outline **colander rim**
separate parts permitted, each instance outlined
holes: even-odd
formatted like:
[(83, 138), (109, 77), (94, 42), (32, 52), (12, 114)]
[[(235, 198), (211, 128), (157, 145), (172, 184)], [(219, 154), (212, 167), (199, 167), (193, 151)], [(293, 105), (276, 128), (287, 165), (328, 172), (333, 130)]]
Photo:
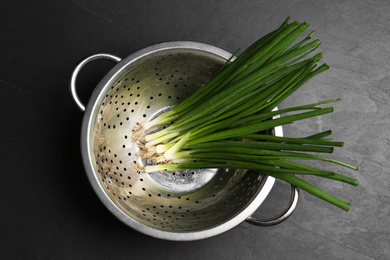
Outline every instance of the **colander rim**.
[[(115, 203), (106, 192), (98, 176), (94, 171), (94, 161), (90, 152), (91, 148), (91, 135), (94, 119), (98, 111), (98, 106), (104, 97), (105, 91), (112, 86), (117, 79), (129, 65), (137, 61), (146, 56), (152, 55), (154, 53), (168, 50), (181, 49), (187, 49), (209, 53), (220, 57), (227, 60), (233, 55), (229, 52), (216, 46), (204, 43), (192, 41), (170, 41), (152, 45), (144, 48), (133, 53), (123, 59), (114, 66), (100, 81), (95, 88), (86, 106), (82, 123), (81, 132), (81, 152), (83, 164), (90, 183), (93, 189), (106, 208), (115, 216), (124, 223), (134, 229), (144, 234), (161, 239), (177, 241), (191, 241), (209, 238), (223, 233), (235, 227), (243, 222), (256, 211), (268, 195), (274, 185), (275, 179), (270, 176), (266, 176), (262, 188), (247, 207), (229, 220), (217, 226), (204, 230), (184, 232), (175, 232), (160, 230), (144, 224), (138, 221), (127, 214), (119, 207)], [(283, 128), (279, 127), (274, 129), (276, 135), (283, 136), (282, 129)]]

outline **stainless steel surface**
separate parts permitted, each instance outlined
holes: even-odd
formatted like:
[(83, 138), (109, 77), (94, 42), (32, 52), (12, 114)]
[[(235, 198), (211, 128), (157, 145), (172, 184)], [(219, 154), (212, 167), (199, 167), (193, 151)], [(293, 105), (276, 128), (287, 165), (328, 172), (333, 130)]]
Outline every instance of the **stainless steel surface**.
[(118, 62), (122, 59), (118, 57), (110, 54), (101, 53), (99, 54), (91, 55), (80, 62), (74, 69), (71, 77), (70, 84), (70, 89), (72, 97), (76, 104), (80, 109), (81, 111), (85, 111), (85, 106), (79, 98), (77, 93), (76, 86), (76, 82), (77, 76), (80, 71), (84, 66), (90, 62), (101, 59), (105, 59), (115, 61), (113, 62)]
[(259, 226), (271, 226), (279, 224), (286, 220), (292, 214), (296, 207), (298, 202), (299, 195), (299, 191), (294, 185), (290, 185), (291, 187), (291, 195), (290, 200), (286, 209), (279, 214), (273, 217), (265, 219), (257, 218), (259, 217), (249, 216), (246, 221), (251, 224)]
[[(170, 42), (152, 46), (137, 52), (118, 63), (102, 80), (94, 91), (85, 111), (82, 129), (82, 153), (85, 167), (91, 183), (100, 198), (110, 211), (125, 223), (138, 231), (156, 237), (171, 240), (197, 240), (217, 235), (234, 227), (247, 219), (261, 204), (273, 186), (274, 178), (265, 176), (258, 173), (241, 170), (210, 169), (169, 172), (159, 172), (147, 174), (139, 171), (139, 166), (146, 164), (138, 154), (140, 148), (131, 141), (133, 127), (148, 121), (175, 105), (211, 79), (231, 54), (218, 48), (206, 44), (191, 42)], [(291, 204), (286, 214), (291, 214), (293, 208)], [(287, 215), (278, 217), (281, 223)], [(280, 128), (275, 130), (282, 133)]]

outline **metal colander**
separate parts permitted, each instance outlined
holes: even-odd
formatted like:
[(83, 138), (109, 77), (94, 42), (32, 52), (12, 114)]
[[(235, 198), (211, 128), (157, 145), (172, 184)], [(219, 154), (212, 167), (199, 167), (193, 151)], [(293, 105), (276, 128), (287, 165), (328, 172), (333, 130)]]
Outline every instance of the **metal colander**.
[[(210, 45), (192, 42), (169, 42), (148, 47), (129, 56), (123, 60), (115, 56), (107, 54), (92, 55), (78, 64), (73, 73), (71, 81), (72, 94), (77, 104), (85, 113), (83, 121), (81, 138), (83, 162), (90, 181), (97, 194), (110, 211), (125, 223), (140, 232), (159, 238), (171, 240), (195, 240), (217, 235), (230, 229), (246, 220), (256, 224), (270, 225), (281, 222), (291, 214), (297, 201), (296, 190), (293, 195), (288, 209), (275, 219), (265, 221), (261, 221), (249, 216), (256, 210), (266, 197), (274, 184), (274, 178), (265, 176), (255, 172), (242, 170), (206, 169), (156, 172), (147, 174), (139, 171), (139, 165), (144, 166), (146, 162), (139, 155), (139, 147), (131, 142), (133, 126), (149, 121), (177, 104), (210, 80), (232, 54)], [(78, 98), (75, 85), (77, 74), (87, 63), (97, 59), (109, 59), (118, 63), (102, 80), (95, 89), (86, 108)], [(281, 136), (281, 128), (276, 130)]]

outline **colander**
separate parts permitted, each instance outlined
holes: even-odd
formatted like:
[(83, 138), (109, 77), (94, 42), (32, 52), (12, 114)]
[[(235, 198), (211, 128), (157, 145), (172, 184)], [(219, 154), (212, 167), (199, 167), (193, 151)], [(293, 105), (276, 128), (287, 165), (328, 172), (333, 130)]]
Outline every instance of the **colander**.
[[(298, 190), (292, 186), (291, 198), (287, 209), (274, 218), (262, 220), (251, 216), (263, 202), (274, 185), (275, 179), (257, 172), (241, 170), (213, 169), (184, 170), (169, 172), (142, 173), (136, 165), (144, 165), (145, 161), (138, 154), (139, 148), (131, 142), (132, 130), (136, 124), (141, 124), (154, 118), (176, 105), (211, 79), (232, 54), (219, 48), (203, 43), (184, 41), (157, 44), (143, 49), (123, 59), (110, 54), (100, 53), (85, 58), (76, 66), (71, 77), (70, 88), (73, 99), (77, 105), (84, 113), (81, 134), (81, 148), (84, 167), (94, 190), (105, 206), (118, 218), (133, 229), (156, 238), (179, 241), (199, 240), (218, 235), (229, 230), (245, 221), (262, 226), (274, 225), (282, 222), (293, 212), (298, 200)], [(81, 102), (76, 92), (76, 81), (78, 73), (87, 63), (100, 59), (113, 60), (117, 64), (103, 77), (94, 90), (86, 107)], [(271, 133), (282, 137), (282, 127), (276, 127)]]

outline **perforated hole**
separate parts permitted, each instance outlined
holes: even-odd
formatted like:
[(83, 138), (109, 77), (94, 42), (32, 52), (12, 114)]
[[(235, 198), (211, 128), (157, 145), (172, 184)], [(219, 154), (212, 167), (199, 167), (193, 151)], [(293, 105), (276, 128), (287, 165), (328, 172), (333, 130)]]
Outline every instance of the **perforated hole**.
[[(207, 80), (198, 77), (198, 71), (194, 76), (190, 68), (192, 61), (185, 63), (180, 60), (182, 56), (173, 55), (169, 58), (162, 59), (155, 63), (149, 69), (153, 82), (161, 84), (155, 89), (150, 89), (145, 85), (149, 82), (142, 77), (142, 71), (135, 70), (120, 81), (116, 82), (106, 94), (98, 115), (102, 134), (102, 138), (94, 141), (100, 145), (96, 155), (96, 161), (98, 172), (105, 187), (124, 207), (152, 225), (161, 228), (180, 230), (196, 229), (200, 226), (204, 228), (204, 221), (212, 216), (201, 219), (200, 216), (207, 216), (204, 212), (192, 209), (202, 207), (204, 198), (187, 193), (160, 191), (143, 173), (134, 170), (134, 165), (139, 161), (137, 157), (138, 150), (130, 145), (132, 125), (138, 120), (147, 120), (150, 115), (155, 114), (159, 107), (153, 105), (162, 103), (171, 106), (183, 98), (186, 94), (181, 95), (182, 91), (190, 90), (192, 86), (198, 86), (204, 84)], [(197, 180), (197, 175), (195, 171), (177, 171), (168, 176), (177, 183), (190, 183)], [(212, 190), (207, 195), (208, 200), (224, 196), (220, 191), (224, 184), (223, 180), (218, 180), (210, 186)], [(165, 63), (176, 59), (176, 69), (168, 71)], [(235, 194), (235, 196), (251, 196), (254, 191), (249, 195), (249, 185), (244, 192)], [(143, 204), (139, 205), (139, 198), (143, 199)], [(197, 61), (196, 66), (205, 66)], [(212, 65), (205, 72), (212, 71)], [(115, 134), (120, 134), (118, 138), (114, 138)], [(106, 132), (109, 126), (110, 132)], [(249, 199), (245, 198), (242, 202)]]

